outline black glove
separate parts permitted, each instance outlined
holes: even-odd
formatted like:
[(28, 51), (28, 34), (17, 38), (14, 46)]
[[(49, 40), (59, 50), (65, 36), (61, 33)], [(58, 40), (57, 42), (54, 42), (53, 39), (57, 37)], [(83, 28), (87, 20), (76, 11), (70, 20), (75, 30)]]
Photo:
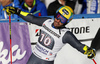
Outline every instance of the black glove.
[(19, 15), (21, 11), (21, 9), (10, 6), (3, 8), (4, 11), (5, 9), (7, 13), (10, 17), (11, 14), (15, 14)]
[(91, 48), (90, 47), (87, 51), (86, 50), (84, 54), (87, 54), (87, 56), (89, 59), (93, 59), (94, 58), (96, 54), (96, 50)]

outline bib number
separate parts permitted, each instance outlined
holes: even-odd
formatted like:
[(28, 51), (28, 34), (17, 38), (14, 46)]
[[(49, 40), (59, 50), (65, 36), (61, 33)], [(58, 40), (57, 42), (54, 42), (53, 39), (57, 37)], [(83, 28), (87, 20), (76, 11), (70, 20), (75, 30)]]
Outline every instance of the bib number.
[(46, 47), (50, 49), (52, 49), (54, 45), (54, 40), (50, 35), (43, 31), (41, 31), (41, 32), (38, 42), (39, 40), (39, 43)]

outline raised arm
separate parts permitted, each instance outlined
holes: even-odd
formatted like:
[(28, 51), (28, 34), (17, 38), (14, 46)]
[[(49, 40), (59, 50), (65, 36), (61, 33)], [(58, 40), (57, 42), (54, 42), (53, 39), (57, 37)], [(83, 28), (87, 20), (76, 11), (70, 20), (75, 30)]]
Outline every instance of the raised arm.
[(69, 43), (70, 45), (78, 50), (83, 53), (84, 53), (84, 50), (83, 49), (85, 45), (81, 43), (80, 42), (69, 30), (68, 32), (66, 32), (63, 38), (63, 42), (65, 43)]
[(19, 15), (20, 17), (26, 21), (37, 25), (42, 26), (43, 22), (47, 20), (48, 19), (52, 19), (48, 17), (37, 17), (33, 15), (26, 12), (21, 11)]
[(87, 45), (80, 43), (80, 41), (69, 31), (67, 31), (63, 38), (63, 43), (68, 43), (73, 47), (75, 48), (82, 53), (87, 55), (89, 57), (87, 58), (93, 59), (94, 58), (96, 53), (94, 49), (87, 46)]
[(15, 14), (16, 14), (26, 21), (37, 25), (42, 26), (43, 22), (48, 19), (52, 19), (48, 17), (37, 17), (32, 15), (32, 14), (22, 11), (21, 10), (21, 9), (10, 6), (7, 7), (6, 7), (2, 10), (6, 10), (6, 11), (8, 15)]

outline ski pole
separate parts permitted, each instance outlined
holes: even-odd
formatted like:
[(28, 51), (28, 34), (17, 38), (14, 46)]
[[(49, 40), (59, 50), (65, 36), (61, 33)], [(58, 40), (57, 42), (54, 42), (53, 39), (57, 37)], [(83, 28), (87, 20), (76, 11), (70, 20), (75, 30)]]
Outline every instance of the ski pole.
[(12, 64), (12, 47), (11, 36), (11, 13), (9, 16), (9, 25), (10, 37), (10, 56), (11, 64)]
[(92, 59), (95, 64), (97, 64), (95, 60), (93, 59)]

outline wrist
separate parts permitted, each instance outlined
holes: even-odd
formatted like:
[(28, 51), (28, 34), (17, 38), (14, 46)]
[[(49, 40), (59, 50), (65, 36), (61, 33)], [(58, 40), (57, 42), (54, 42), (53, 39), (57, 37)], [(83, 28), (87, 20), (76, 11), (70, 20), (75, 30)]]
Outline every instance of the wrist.
[(89, 47), (85, 45), (83, 48), (84, 52), (84, 54), (87, 54), (88, 52)]

